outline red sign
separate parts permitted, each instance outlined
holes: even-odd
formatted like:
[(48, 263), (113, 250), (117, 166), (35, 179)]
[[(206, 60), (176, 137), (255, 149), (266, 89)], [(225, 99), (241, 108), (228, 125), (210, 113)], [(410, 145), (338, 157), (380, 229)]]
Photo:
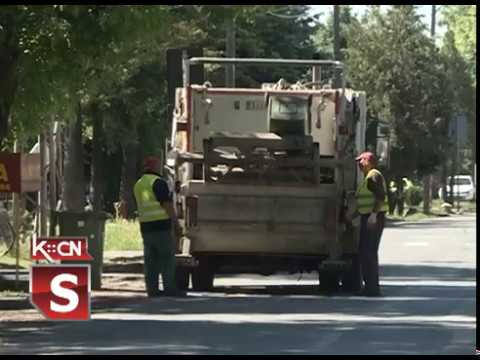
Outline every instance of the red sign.
[(67, 321), (76, 320), (90, 320), (90, 265), (37, 265), (31, 267), (30, 280), (30, 301), (47, 319)]
[(11, 192), (20, 193), (21, 191), (21, 154), (17, 153), (0, 153), (0, 192), (13, 193)]
[(66, 261), (85, 260), (93, 260), (92, 256), (88, 253), (88, 242), (86, 237), (39, 237), (33, 236), (31, 244), (31, 260), (46, 260), (50, 262), (58, 260)]

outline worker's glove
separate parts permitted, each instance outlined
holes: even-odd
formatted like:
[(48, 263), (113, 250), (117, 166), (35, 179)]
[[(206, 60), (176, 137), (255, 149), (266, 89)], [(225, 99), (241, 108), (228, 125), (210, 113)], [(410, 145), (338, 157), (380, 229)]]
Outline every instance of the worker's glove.
[(369, 226), (373, 226), (376, 225), (377, 221), (377, 214), (375, 213), (371, 213), (368, 219), (368, 222), (367, 222)]

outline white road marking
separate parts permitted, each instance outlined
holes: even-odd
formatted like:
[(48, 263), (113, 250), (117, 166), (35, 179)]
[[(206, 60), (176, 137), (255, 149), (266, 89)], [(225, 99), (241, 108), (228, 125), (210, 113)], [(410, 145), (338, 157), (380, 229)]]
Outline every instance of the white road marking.
[(340, 313), (330, 313), (326, 314), (310, 313), (282, 314), (254, 313), (241, 314), (235, 313), (226, 313), (218, 314), (214, 313), (198, 314), (156, 314), (134, 313), (106, 313), (91, 316), (95, 320), (105, 320), (140, 321), (191, 322), (207, 321), (211, 322), (237, 324), (244, 323), (294, 324), (298, 323), (302, 324), (314, 322), (339, 322), (343, 324), (350, 323), (419, 324), (433, 324), (453, 327), (476, 328), (476, 318), (472, 316), (455, 315), (433, 316), (377, 316), (355, 315)]

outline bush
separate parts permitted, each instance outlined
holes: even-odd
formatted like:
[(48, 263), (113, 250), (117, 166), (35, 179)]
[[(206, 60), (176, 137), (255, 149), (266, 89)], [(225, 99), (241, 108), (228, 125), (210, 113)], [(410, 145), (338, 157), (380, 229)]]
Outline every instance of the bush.
[(423, 200), (423, 189), (418, 186), (414, 186), (412, 187), (406, 191), (406, 200), (408, 205), (411, 206), (415, 207), (420, 205)]

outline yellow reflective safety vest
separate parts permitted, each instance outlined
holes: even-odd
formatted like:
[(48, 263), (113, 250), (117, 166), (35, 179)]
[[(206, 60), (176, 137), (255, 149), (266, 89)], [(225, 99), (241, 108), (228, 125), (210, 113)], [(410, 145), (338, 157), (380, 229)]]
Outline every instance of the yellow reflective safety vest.
[[(381, 173), (375, 169), (371, 169), (360, 185), (356, 193), (357, 205), (358, 212), (362, 215), (372, 213), (374, 208), (375, 201), (375, 197), (373, 193), (368, 189), (367, 184), (369, 178), (376, 174), (382, 176), (383, 186), (386, 191), (386, 184), (384, 179)], [(381, 206), (378, 212), (384, 212), (388, 211), (388, 207), (385, 201), (383, 201)]]
[(156, 180), (161, 178), (158, 176), (151, 174), (144, 174), (137, 182), (134, 187), (134, 193), (136, 200), (138, 209), (139, 221), (142, 223), (164, 220), (168, 220), (170, 217), (157, 199), (153, 191), (153, 185)]

